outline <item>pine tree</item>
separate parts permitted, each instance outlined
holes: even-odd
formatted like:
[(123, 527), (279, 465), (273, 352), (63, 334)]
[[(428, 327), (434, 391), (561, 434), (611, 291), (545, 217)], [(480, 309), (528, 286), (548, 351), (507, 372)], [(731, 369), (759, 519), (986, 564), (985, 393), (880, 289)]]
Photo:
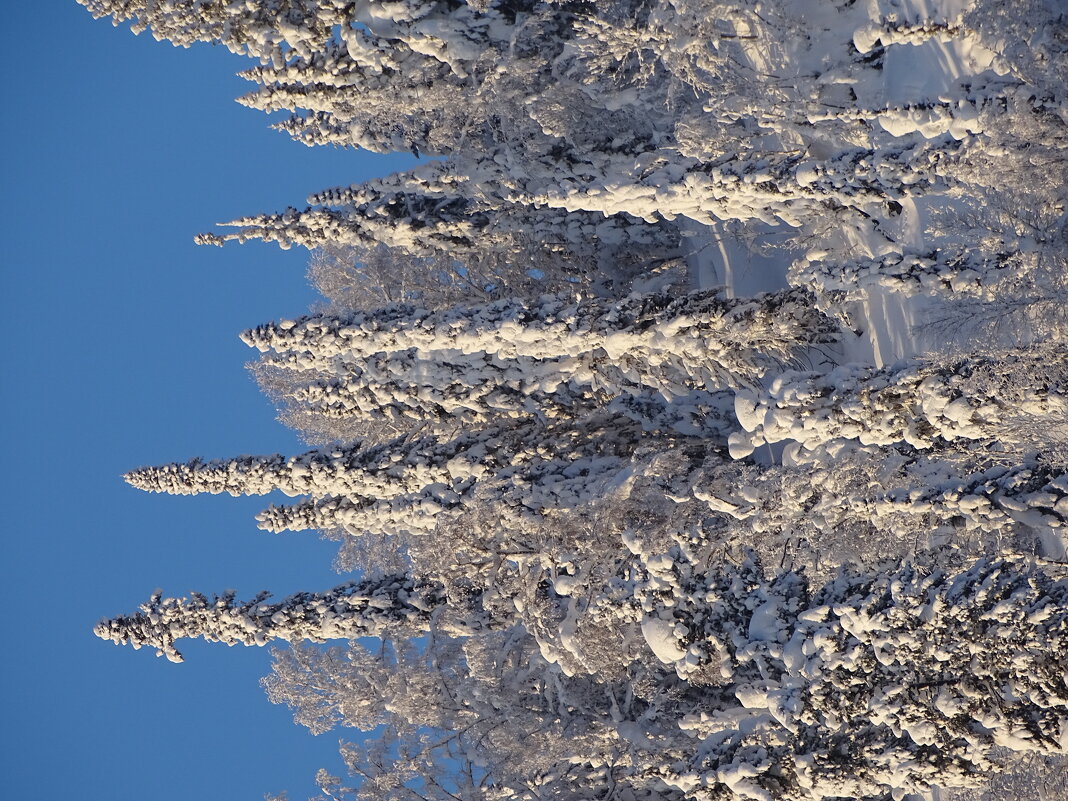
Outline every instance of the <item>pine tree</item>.
[(138, 648), (148, 644), (174, 662), (182, 662), (184, 657), (172, 646), (176, 639), (201, 637), (210, 642), (261, 646), (272, 640), (299, 642), (307, 638), (318, 643), (329, 639), (381, 636), (387, 631), (393, 636), (416, 636), (427, 629), (431, 613), (441, 602), (440, 590), (417, 582), (407, 576), (388, 576), (343, 584), (325, 593), (299, 593), (274, 604), (266, 603), (270, 593), (262, 593), (245, 602), (236, 601), (232, 591), (210, 599), (196, 592), (188, 599), (163, 598), (161, 592), (156, 592), (137, 614), (101, 621), (94, 630), (99, 637)]
[(411, 175), (400, 174), (349, 188), (330, 189), (312, 196), (307, 209), (238, 219), (224, 225), (238, 230), (223, 234), (203, 233), (196, 238), (199, 243), (221, 245), (229, 241), (259, 240), (278, 243), (284, 250), (296, 245), (309, 249), (350, 247), (361, 251), (383, 245), (397, 258), (442, 258), (453, 281), (460, 281), (486, 297), (504, 297), (520, 292), (529, 296), (567, 288), (596, 289), (626, 276), (628, 261), (641, 266), (678, 255), (680, 238), (675, 225), (666, 222), (650, 223), (626, 214), (607, 216), (600, 213), (544, 208), (497, 198), (470, 196), (468, 188), (440, 187), (416, 175), (426, 171), (421, 168)]
[(580, 413), (629, 396), (653, 398), (658, 394), (669, 404), (710, 387), (752, 386), (765, 371), (834, 336), (830, 322), (813, 309), (807, 293), (794, 291), (732, 301), (711, 290), (679, 296), (666, 293), (632, 296), (620, 302), (548, 294), (531, 303), (513, 299), (480, 306), (462, 306), (438, 312), (408, 304), (344, 316), (316, 316), (261, 326), (241, 335), (246, 343), (264, 353), (259, 370), (292, 374), (276, 378), (276, 396), (290, 411), (339, 418), (418, 421), (431, 425), (452, 421), (491, 422), (494, 418), (533, 415), (550, 419)]

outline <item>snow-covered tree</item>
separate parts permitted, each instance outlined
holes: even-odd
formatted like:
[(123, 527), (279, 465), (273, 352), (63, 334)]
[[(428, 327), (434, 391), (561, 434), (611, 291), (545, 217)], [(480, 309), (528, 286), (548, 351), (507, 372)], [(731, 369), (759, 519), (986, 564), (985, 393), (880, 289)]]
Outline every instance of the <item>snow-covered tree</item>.
[(175, 0), (171, 2), (155, 2), (151, 0), (79, 0), (96, 18), (110, 17), (115, 25), (130, 21), (134, 34), (150, 30), (155, 38), (169, 41), (177, 46), (187, 47), (196, 42), (219, 42), (234, 52), (267, 61), (282, 62), (288, 52), (310, 55), (319, 50), (330, 39), (333, 26), (347, 22), (350, 3), (339, 0), (292, 0), (283, 4), (268, 2), (235, 3), (224, 0)]
[(947, 450), (920, 450), (907, 446), (864, 446), (838, 439), (807, 453), (804, 459), (785, 465), (760, 466), (732, 461), (703, 465), (677, 484), (673, 494), (681, 498), (689, 492), (697, 509), (718, 519), (718, 527), (704, 535), (704, 548), (738, 558), (750, 547), (766, 561), (804, 569), (809, 576), (822, 577), (834, 572), (840, 564), (865, 564), (936, 552), (939, 563), (960, 566), (985, 553), (1014, 553), (1025, 559), (1034, 554), (1063, 561), (1068, 508), (1066, 468), (1042, 461), (1035, 454), (989, 451), (984, 443)]
[(664, 411), (662, 404), (622, 404), (580, 420), (552, 424), (529, 418), (477, 429), (454, 436), (401, 437), (372, 447), (350, 446), (316, 450), (287, 459), (280, 455), (205, 462), (197, 460), (132, 471), (125, 479), (143, 490), (173, 494), (228, 493), (232, 495), (259, 495), (278, 490), (289, 496), (310, 496), (294, 506), (272, 506), (259, 516), (260, 527), (273, 531), (342, 527), (356, 536), (368, 531), (422, 533), (434, 530), (440, 514), (465, 511), (470, 504), (493, 504), (504, 518), (581, 505), (624, 480), (658, 452), (691, 444), (710, 458), (719, 458), (727, 426), (713, 398), (691, 397), (692, 406)]
[[(781, 40), (804, 28), (803, 17), (761, 13), (755, 4), (743, 2), (708, 8), (702, 4), (611, 4), (602, 12), (574, 3), (461, 3), (414, 1), (405, 3), (313, 4), (283, 14), (261, 2), (200, 9), (192, 5), (95, 4), (93, 13), (131, 20), (181, 44), (220, 37), (231, 47), (274, 62), (247, 73), (264, 87), (245, 102), (267, 110), (285, 108), (306, 110), (284, 126), (306, 141), (360, 145), (379, 150), (416, 150), (450, 155), (382, 197), (362, 197), (342, 208), (327, 205), (238, 220), (237, 240), (258, 236), (285, 244), (373, 238), (404, 248), (436, 239), (466, 244), (481, 226), (507, 230), (508, 204), (623, 215), (654, 221), (681, 215), (705, 222), (715, 219), (756, 219), (795, 225), (807, 217), (827, 214), (828, 203), (864, 210), (904, 194), (946, 184), (936, 166), (947, 157), (950, 142), (906, 141), (890, 149), (868, 136), (829, 134), (834, 150), (814, 160), (804, 131), (813, 125), (838, 124), (840, 116), (817, 110), (791, 124), (738, 101), (769, 94), (788, 107), (813, 94), (820, 109), (835, 104), (816, 88), (798, 85), (791, 61), (821, 51), (834, 53), (844, 66), (826, 71), (825, 88), (859, 80), (856, 74), (874, 67), (854, 60), (853, 38), (842, 24), (791, 54)], [(713, 122), (720, 144), (697, 155), (680, 155), (676, 132), (679, 118)], [(913, 26), (909, 35), (887, 36), (882, 37), (909, 42), (956, 29)], [(489, 215), (467, 208), (475, 197), (489, 203)], [(384, 221), (373, 207), (385, 201), (391, 209)], [(424, 231), (428, 201), (433, 207), (429, 228)], [(854, 13), (849, 24), (868, 23)], [(865, 29), (866, 42), (880, 36)], [(733, 89), (722, 102), (724, 84)]]
[[(673, 612), (675, 630), (662, 650), (684, 674), (706, 658), (717, 667), (721, 681), (729, 681), (760, 734), (741, 735), (746, 728), (711, 715), (692, 722), (693, 731), (717, 744), (698, 766), (698, 775), (679, 775), (680, 781), (708, 780), (734, 784), (735, 795), (766, 798), (879, 797), (890, 790), (918, 793), (935, 785), (970, 784), (988, 767), (987, 757), (996, 746), (1056, 753), (1064, 752), (1065, 685), (1059, 640), (1063, 635), (1066, 585), (1002, 562), (983, 562), (961, 575), (945, 576), (907, 566), (884, 575), (844, 575), (808, 596), (795, 577), (780, 576), (764, 591), (759, 572), (746, 580), (747, 567), (709, 581), (701, 609), (692, 619), (684, 608)], [(725, 771), (722, 757), (744, 751), (750, 749), (739, 769)], [(799, 738), (782, 748), (777, 737)]]
[(570, 416), (614, 402), (636, 408), (630, 397), (684, 404), (691, 393), (756, 383), (767, 370), (835, 337), (832, 324), (815, 309), (807, 292), (793, 291), (734, 301), (713, 290), (686, 294), (661, 293), (630, 296), (623, 301), (544, 295), (532, 302), (510, 299), (481, 306), (460, 306), (436, 312), (407, 303), (338, 317), (321, 315), (260, 326), (243, 334), (244, 342), (266, 354), (257, 367), (290, 413), (359, 420), (416, 421), (432, 426), (532, 415), (548, 419)]
[(209, 598), (195, 593), (189, 598), (163, 598), (161, 592), (156, 592), (137, 614), (101, 621), (94, 630), (99, 637), (138, 648), (146, 645), (154, 647), (171, 661), (182, 662), (182, 655), (172, 646), (176, 639), (203, 637), (206, 641), (261, 646), (274, 639), (294, 642), (381, 636), (387, 631), (393, 636), (417, 636), (428, 628), (431, 613), (443, 602), (440, 590), (402, 575), (349, 582), (324, 593), (299, 593), (276, 603), (268, 603), (269, 593), (262, 593), (245, 602), (236, 601), (233, 591)]

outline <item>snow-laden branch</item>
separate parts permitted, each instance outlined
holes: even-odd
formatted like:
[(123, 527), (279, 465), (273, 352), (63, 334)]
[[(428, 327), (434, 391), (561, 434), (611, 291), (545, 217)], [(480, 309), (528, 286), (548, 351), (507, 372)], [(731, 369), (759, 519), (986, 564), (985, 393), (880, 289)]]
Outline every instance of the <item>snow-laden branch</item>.
[(943, 361), (909, 360), (881, 369), (857, 365), (845, 365), (826, 374), (789, 372), (779, 376), (767, 391), (738, 390), (736, 405), (739, 421), (749, 434), (732, 434), (732, 453), (742, 457), (764, 443), (793, 440), (810, 449), (836, 438), (854, 438), (865, 444), (889, 445), (903, 441), (918, 448), (932, 448), (937, 440), (999, 438), (1011, 444), (1015, 439), (1011, 423), (1020, 417), (1037, 418), (1054, 413), (1065, 414), (1068, 386), (1064, 368), (1068, 351), (1062, 345), (1009, 351), (991, 356), (983, 355)]
[(820, 292), (833, 293), (837, 301), (863, 300), (873, 288), (883, 288), (908, 295), (954, 296), (969, 296), (988, 301), (997, 299), (1000, 285), (1003, 281), (1020, 279), (1028, 269), (1027, 257), (1018, 251), (999, 253), (979, 251), (973, 248), (940, 248), (924, 253), (892, 253), (880, 257), (839, 262), (824, 258), (805, 259), (794, 264), (789, 272), (792, 283), (818, 288)]
[(1068, 474), (1062, 470), (1027, 460), (1018, 465), (993, 467), (968, 476), (939, 476), (936, 465), (928, 466), (926, 473), (918, 470), (912, 487), (890, 488), (871, 499), (872, 515), (887, 516), (905, 513), (917, 516), (931, 514), (942, 520), (955, 520), (966, 530), (978, 530), (984, 532), (1010, 532), (1016, 524), (1023, 524), (1035, 530), (1055, 529), (1068, 534)]
[(885, 20), (855, 30), (853, 34), (853, 43), (859, 53), (865, 54), (880, 45), (884, 47), (901, 44), (916, 46), (933, 39), (943, 42), (948, 42), (961, 37), (964, 31), (960, 18), (954, 20), (906, 22)]

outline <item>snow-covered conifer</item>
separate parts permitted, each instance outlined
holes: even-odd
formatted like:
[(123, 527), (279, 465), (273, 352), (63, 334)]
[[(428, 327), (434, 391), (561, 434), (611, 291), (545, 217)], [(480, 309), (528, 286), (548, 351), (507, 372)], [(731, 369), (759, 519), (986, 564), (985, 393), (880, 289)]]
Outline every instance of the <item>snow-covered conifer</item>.
[(224, 225), (238, 229), (221, 235), (208, 233), (197, 236), (199, 243), (220, 245), (228, 241), (244, 242), (257, 239), (292, 247), (368, 250), (385, 245), (396, 258), (436, 258), (445, 262), (452, 281), (471, 287), (477, 296), (504, 297), (517, 291), (536, 294), (570, 288), (584, 290), (625, 282), (629, 274), (651, 263), (678, 255), (679, 234), (673, 223), (647, 221), (625, 214), (607, 216), (598, 211), (569, 211), (486, 197), (476, 199), (463, 187), (438, 187), (423, 180), (405, 181), (404, 174), (346, 189), (329, 190), (312, 196), (306, 209), (239, 219)]
[(621, 404), (577, 422), (546, 423), (533, 418), (475, 429), (455, 436), (401, 437), (366, 449), (359, 444), (310, 451), (287, 459), (280, 455), (216, 461), (195, 460), (130, 471), (125, 480), (143, 490), (173, 494), (228, 493), (232, 495), (257, 495), (279, 490), (289, 496), (310, 496), (293, 507), (271, 507), (259, 517), (261, 527), (270, 530), (343, 527), (357, 535), (369, 530), (421, 533), (434, 529), (436, 517), (446, 511), (459, 511), (467, 501), (496, 504), (503, 514), (535, 514), (545, 509), (573, 507), (596, 497), (618, 477), (640, 467), (640, 450), (652, 436), (665, 449), (692, 439), (710, 453), (717, 453), (723, 442), (725, 424), (713, 397), (692, 396), (689, 405), (665, 409), (651, 399)]
[[(676, 384), (733, 385), (751, 383), (774, 363), (788, 360), (798, 349), (834, 338), (834, 326), (813, 307), (811, 297), (801, 289), (731, 300), (713, 289), (680, 295), (666, 292), (631, 296), (619, 301), (563, 295), (542, 297), (532, 302), (515, 299), (436, 312), (404, 303), (344, 317), (315, 316), (263, 325), (242, 334), (243, 341), (265, 353), (273, 366), (305, 370), (328, 369), (339, 361), (363, 359), (374, 354), (410, 351), (492, 355), (499, 359), (577, 359), (581, 370), (598, 370), (594, 352), (606, 351), (611, 364), (622, 363), (625, 374), (644, 373), (635, 383), (671, 386), (673, 372), (691, 377)], [(570, 380), (563, 362), (561, 380)]]
[(269, 593), (263, 593), (246, 602), (237, 601), (232, 591), (210, 599), (196, 592), (188, 598), (164, 598), (158, 590), (137, 614), (101, 621), (94, 630), (98, 637), (134, 647), (151, 646), (171, 661), (180, 662), (183, 656), (172, 645), (178, 639), (199, 637), (212, 642), (261, 646), (273, 640), (322, 642), (331, 639), (354, 639), (367, 636), (415, 637), (427, 629), (431, 614), (444, 601), (440, 588), (417, 581), (409, 576), (388, 576), (346, 583), (324, 593), (298, 593), (275, 603), (268, 603)]
[(220, 42), (234, 52), (267, 61), (282, 61), (287, 50), (303, 54), (314, 53), (330, 39), (332, 27), (348, 21), (351, 4), (340, 0), (293, 0), (284, 5), (256, 0), (240, 3), (217, 0), (177, 0), (161, 3), (150, 0), (78, 0), (97, 18), (110, 16), (115, 26), (128, 21), (136, 34), (149, 29), (156, 39), (169, 41), (177, 46), (187, 47), (196, 42)]
[(710, 711), (679, 722), (702, 743), (688, 769), (665, 770), (665, 780), (685, 792), (689, 787), (726, 785), (739, 797), (797, 799), (836, 797), (875, 799), (891, 791), (919, 793), (934, 786), (968, 786), (979, 782), (997, 748), (1063, 754), (1068, 697), (1061, 656), (1067, 612), (1068, 584), (1034, 569), (987, 560), (962, 573), (949, 576), (907, 565), (886, 573), (844, 573), (817, 590), (808, 588), (803, 578), (787, 572), (769, 580), (754, 563), (712, 573), (686, 597), (701, 599), (691, 608), (685, 600), (664, 613), (655, 609), (666, 588), (658, 587), (643, 631), (661, 660), (674, 665), (681, 676), (703, 677), (746, 709), (737, 717)]

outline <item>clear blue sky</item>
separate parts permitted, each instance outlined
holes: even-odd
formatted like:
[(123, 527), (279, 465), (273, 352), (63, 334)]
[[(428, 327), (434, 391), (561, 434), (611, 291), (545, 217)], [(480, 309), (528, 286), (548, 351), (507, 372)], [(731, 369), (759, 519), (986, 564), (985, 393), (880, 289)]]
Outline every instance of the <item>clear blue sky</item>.
[(191, 238), (217, 221), (301, 204), (309, 192), (394, 171), (412, 161), (327, 149), (308, 149), (267, 128), (267, 117), (232, 102), (249, 85), (232, 75), (246, 63), (220, 48), (178, 49), (93, 18), (72, 0), (22, 0), (4, 8), (8, 73), (4, 85), (1, 287), (6, 336), (0, 379), (3, 429), (4, 547), (0, 588), (6, 627), (1, 663), (4, 704), (0, 796), (23, 801), (82, 798), (91, 801), (251, 799), (287, 788), (295, 800), (311, 794), (316, 767), (338, 768), (336, 732), (315, 738), (293, 724), (286, 708), (269, 705), (257, 682), (270, 664), (267, 650), (189, 643), (183, 666), (95, 639), (90, 630), (99, 617), (134, 611), (157, 586), (170, 595), (235, 588), (243, 598), (265, 588), (279, 594), (330, 587), (343, 580), (330, 570), (334, 547), (308, 534), (268, 535), (256, 531), (252, 517), (266, 499), (152, 497), (125, 486), (119, 475), (132, 467), (189, 458), (300, 449), (296, 435), (282, 427), (242, 366), (252, 355), (236, 338), (241, 328), (301, 312), (315, 299), (304, 278), (306, 252), (256, 245), (198, 248)]

